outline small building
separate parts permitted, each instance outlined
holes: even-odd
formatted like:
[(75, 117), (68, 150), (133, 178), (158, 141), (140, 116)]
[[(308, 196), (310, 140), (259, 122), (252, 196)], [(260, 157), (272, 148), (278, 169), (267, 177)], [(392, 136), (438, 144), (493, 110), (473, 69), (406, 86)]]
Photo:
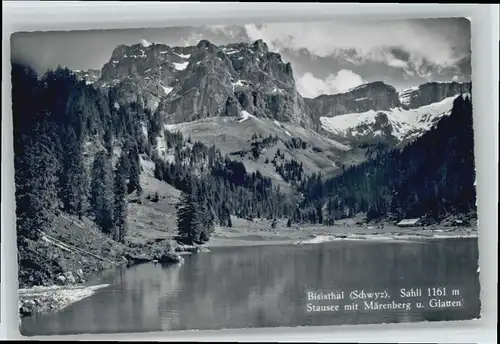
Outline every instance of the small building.
[(397, 226), (400, 227), (414, 227), (419, 226), (421, 225), (421, 221), (419, 218), (416, 218), (412, 219), (404, 219), (397, 223)]
[(455, 219), (454, 221), (453, 219), (452, 226), (468, 226), (471, 224), (467, 221), (466, 221), (459, 219)]

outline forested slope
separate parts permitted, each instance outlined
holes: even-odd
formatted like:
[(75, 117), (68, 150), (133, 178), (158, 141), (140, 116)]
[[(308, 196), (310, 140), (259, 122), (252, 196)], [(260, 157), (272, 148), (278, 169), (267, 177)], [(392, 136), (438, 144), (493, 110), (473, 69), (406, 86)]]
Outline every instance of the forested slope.
[[(328, 179), (318, 174), (308, 174), (299, 161), (284, 159), (279, 149), (270, 162), (294, 192), (286, 195), (271, 180), (257, 171), (249, 173), (243, 163), (221, 153), (216, 145), (210, 146), (164, 129), (162, 116), (136, 103), (116, 105), (114, 89), (99, 89), (78, 80), (72, 71), (61, 68), (39, 77), (29, 68), (14, 64), (12, 70), (17, 230), (22, 283), (35, 284), (51, 280), (61, 268), (58, 254), (37, 244), (49, 236), (58, 238), (58, 233), (74, 233), (99, 231), (102, 241), (115, 245), (113, 252), (101, 251), (100, 257), (117, 261), (130, 244), (127, 238), (130, 219), (130, 199), (145, 197), (141, 183), (145, 160), (152, 165), (154, 178), (171, 185), (182, 192), (177, 213), (179, 234), (190, 242), (201, 243), (208, 241), (215, 225), (231, 226), (231, 215), (250, 220), (257, 218), (288, 219), (289, 223), (303, 224), (305, 231), (308, 224), (331, 225), (338, 219), (366, 212), (369, 219), (381, 219), (426, 216), (437, 221), (451, 215), (475, 213), (472, 107), (470, 99), (464, 96), (457, 96), (450, 115), (440, 120), (435, 128), (402, 149), (382, 150), (372, 159), (357, 166), (343, 168), (337, 177)], [(85, 226), (65, 225), (64, 229), (58, 225), (63, 217), (82, 222)], [(305, 144), (291, 138), (292, 149), (304, 149)], [(46, 276), (27, 282), (35, 270)], [(267, 147), (256, 144), (252, 153), (256, 155)], [(43, 268), (38, 265), (43, 261), (52, 262)], [(262, 138), (262, 144), (276, 137)]]
[(396, 218), (428, 216), (436, 221), (450, 215), (475, 213), (476, 207), (473, 128), (472, 105), (469, 96), (459, 96), (455, 99), (451, 114), (445, 117), (430, 131), (414, 142), (401, 149), (395, 149), (357, 166), (345, 169), (341, 175), (333, 179), (323, 180), (320, 175), (309, 179), (301, 188), (305, 196), (305, 203), (326, 205), (327, 213), (335, 218), (340, 218), (362, 212), (366, 212), (369, 219), (388, 217)]

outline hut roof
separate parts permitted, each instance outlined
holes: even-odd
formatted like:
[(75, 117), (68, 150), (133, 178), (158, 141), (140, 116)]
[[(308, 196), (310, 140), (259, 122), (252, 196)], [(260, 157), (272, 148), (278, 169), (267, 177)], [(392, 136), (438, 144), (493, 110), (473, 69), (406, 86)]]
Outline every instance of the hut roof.
[(414, 225), (418, 223), (420, 219), (418, 218), (415, 218), (411, 219), (404, 219), (400, 221), (397, 225), (399, 226), (404, 225)]

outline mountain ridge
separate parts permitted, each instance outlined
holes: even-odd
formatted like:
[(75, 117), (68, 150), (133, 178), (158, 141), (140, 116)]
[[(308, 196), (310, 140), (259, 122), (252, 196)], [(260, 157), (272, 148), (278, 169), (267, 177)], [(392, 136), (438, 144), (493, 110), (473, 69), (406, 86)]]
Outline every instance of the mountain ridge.
[[(119, 89), (114, 93), (117, 99), (116, 105), (133, 101), (142, 103), (154, 111), (160, 111), (167, 124), (176, 124), (216, 116), (243, 116), (242, 111), (258, 117), (266, 117), (281, 121), (289, 121), (325, 134), (321, 117), (334, 117), (340, 115), (362, 113), (369, 111), (389, 111), (394, 108), (413, 109), (441, 101), (446, 98), (471, 91), (471, 83), (445, 82), (430, 82), (398, 91), (391, 85), (383, 81), (375, 81), (356, 86), (345, 92), (333, 94), (322, 94), (312, 98), (302, 97), (296, 87), (291, 64), (283, 62), (280, 54), (271, 52), (265, 42), (260, 39), (250, 43), (232, 43), (218, 46), (204, 39), (192, 46), (175, 46), (146, 42), (129, 45), (118, 45), (113, 51), (109, 60), (102, 68), (99, 80), (95, 82), (96, 86), (105, 88), (114, 85)], [(191, 79), (197, 79), (201, 85), (194, 87)]]
[(172, 47), (162, 44), (119, 46), (115, 48), (109, 61), (103, 66), (101, 79), (96, 82), (96, 86), (107, 88), (111, 86), (117, 89), (115, 93), (118, 105), (136, 101), (145, 105), (152, 110), (160, 112), (168, 124), (175, 124), (215, 116), (238, 116), (244, 110), (256, 116), (291, 122), (306, 127), (312, 127), (309, 112), (296, 88), (291, 64), (283, 61), (280, 54), (269, 51), (267, 46), (261, 39), (250, 44), (239, 43), (217, 46), (206, 40), (201, 40), (196, 46), (180, 47)]
[[(451, 114), (407, 148), (393, 149), (390, 154), (381, 153), (361, 166), (332, 168), (340, 173), (336, 176), (325, 176), (321, 164), (335, 163), (342, 150), (324, 152), (332, 143), (326, 139), (321, 141), (312, 131), (290, 122), (279, 122), (271, 117), (257, 117), (243, 109), (240, 117), (226, 116), (200, 119), (214, 125), (200, 134), (199, 127), (190, 132), (228, 144), (227, 136), (241, 140), (232, 143), (245, 157), (245, 165), (213, 144), (201, 144), (196, 138), (166, 130), (160, 112), (154, 113), (133, 102), (128, 105), (115, 106), (116, 94), (105, 93), (89, 85), (64, 68), (49, 72), (40, 79), (30, 68), (12, 66), (12, 81), (17, 225), (20, 273), (19, 282), (25, 285), (57, 283), (62, 273), (82, 268), (94, 273), (95, 266), (77, 260), (74, 254), (51, 249), (39, 233), (58, 237), (62, 234), (70, 238), (75, 234), (88, 233), (77, 243), (93, 246), (88, 250), (120, 262), (124, 253), (145, 253), (157, 258), (158, 246), (136, 236), (161, 235), (165, 238), (173, 238), (176, 227), (172, 194), (192, 193), (190, 186), (192, 182), (203, 191), (199, 200), (206, 206), (201, 215), (230, 228), (234, 217), (252, 220), (266, 218), (269, 227), (276, 228), (276, 219), (295, 224), (292, 232), (299, 228), (310, 235), (308, 224), (325, 226), (325, 231), (330, 231), (335, 221), (366, 212), (369, 219), (400, 219), (407, 216), (429, 216), (435, 220), (475, 211), (472, 111), (471, 104), (467, 97), (456, 96)], [(293, 189), (293, 195), (280, 190), (281, 185), (262, 173), (264, 165)], [(153, 151), (157, 137), (173, 153), (171, 159), (162, 159)], [(87, 219), (92, 231), (77, 229), (72, 223), (57, 223), (66, 216), (76, 219)], [(263, 133), (274, 133), (267, 136), (242, 137), (241, 132), (254, 133), (258, 123)], [(309, 176), (311, 168), (299, 159), (303, 155), (320, 171)], [(92, 243), (87, 238), (96, 238), (97, 229), (110, 240)], [(259, 221), (258, 236), (266, 230)], [(223, 135), (213, 135), (218, 124)], [(32, 266), (41, 266), (35, 276)], [(144, 241), (143, 247), (134, 244)], [(242, 151), (242, 142), (248, 151)]]
[[(215, 140), (210, 132), (200, 136), (194, 132), (210, 130), (206, 124), (235, 131), (234, 135), (247, 138), (239, 143), (244, 148), (251, 140), (232, 122), (245, 122), (244, 130), (249, 131), (251, 126), (264, 137), (275, 134), (275, 126), (288, 135), (308, 140), (303, 134), (297, 134), (304, 128), (310, 130), (311, 137), (317, 134), (332, 141), (335, 145), (345, 145), (355, 148), (361, 145), (375, 145), (381, 142), (391, 147), (410, 141), (424, 133), (451, 110), (451, 102), (444, 109), (440, 102), (470, 88), (470, 84), (451, 83), (426, 83), (414, 88), (397, 91), (393, 86), (383, 81), (376, 81), (356, 86), (343, 93), (320, 95), (314, 98), (303, 98), (296, 86), (292, 65), (283, 61), (280, 54), (269, 51), (268, 45), (261, 39), (250, 43), (232, 43), (225, 45), (216, 45), (207, 40), (200, 40), (196, 45), (183, 47), (146, 42), (129, 45), (118, 45), (102, 68), (99, 80), (92, 84), (106, 91), (115, 108), (135, 102), (152, 111), (161, 119), (164, 128), (182, 127), (186, 136), (193, 134), (207, 143), (225, 147), (226, 134)], [(353, 160), (346, 151), (342, 150), (332, 154), (317, 166), (341, 166), (345, 161), (364, 160), (368, 157), (362, 155)], [(236, 154), (241, 149), (234, 149), (227, 154)], [(247, 160), (248, 167), (254, 163)], [(262, 119), (258, 124), (254, 119)]]

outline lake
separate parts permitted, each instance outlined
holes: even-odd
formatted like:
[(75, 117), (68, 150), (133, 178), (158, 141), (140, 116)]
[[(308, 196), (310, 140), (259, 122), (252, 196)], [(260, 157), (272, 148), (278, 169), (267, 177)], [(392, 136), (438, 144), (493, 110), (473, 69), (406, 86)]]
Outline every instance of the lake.
[[(162, 267), (153, 263), (103, 272), (89, 283), (110, 285), (88, 298), (73, 304), (58, 312), (24, 318), (21, 327), (22, 335), (38, 335), (208, 329), (374, 323), (471, 319), (480, 316), (477, 239), (441, 239), (424, 242), (389, 242), (347, 241), (298, 246), (275, 246), (215, 248), (211, 252), (187, 256), (184, 265)], [(369, 292), (379, 292), (378, 304), (390, 304), (391, 310), (373, 304), (368, 310), (360, 296), (367, 296)], [(337, 295), (343, 291), (344, 299), (315, 301), (308, 300), (309, 292)], [(400, 288), (419, 290), (425, 295), (412, 299), (400, 298)], [(428, 291), (438, 296), (445, 302), (455, 301), (453, 305), (433, 303), (434, 309), (429, 306)], [(311, 306), (330, 306), (329, 311), (311, 312)], [(350, 297), (355, 290), (357, 309)], [(422, 301), (423, 308), (417, 308), (414, 301)], [(403, 307), (410, 301), (411, 308)]]

